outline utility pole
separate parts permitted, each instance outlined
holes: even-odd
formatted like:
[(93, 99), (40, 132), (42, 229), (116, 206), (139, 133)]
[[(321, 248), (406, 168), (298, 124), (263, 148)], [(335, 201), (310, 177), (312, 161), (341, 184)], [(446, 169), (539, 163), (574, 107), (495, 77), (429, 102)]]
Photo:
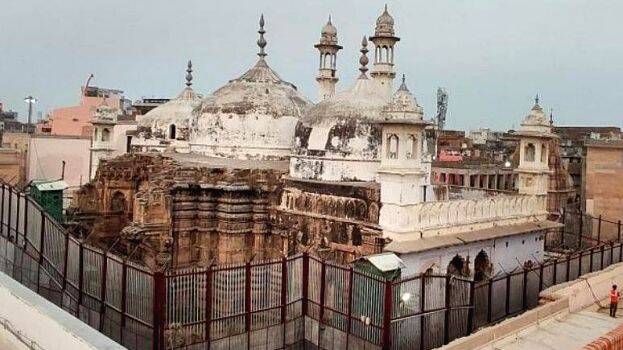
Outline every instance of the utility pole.
[(28, 103), (28, 112), (27, 129), (29, 133), (32, 133), (32, 127), (31, 129), (32, 121), (32, 114), (33, 104), (37, 103), (37, 99), (35, 98), (31, 95), (30, 95), (23, 100), (27, 103)]

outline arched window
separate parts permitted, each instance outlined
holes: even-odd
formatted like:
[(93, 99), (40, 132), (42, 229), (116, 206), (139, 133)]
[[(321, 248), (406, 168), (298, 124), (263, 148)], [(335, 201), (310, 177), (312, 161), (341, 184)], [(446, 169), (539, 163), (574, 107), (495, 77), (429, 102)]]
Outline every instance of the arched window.
[(176, 139), (176, 126), (173, 124), (172, 123), (169, 127), (169, 138), (172, 139)]
[(99, 133), (98, 134), (99, 129), (98, 128), (94, 128), (94, 132), (93, 139), (94, 141), (98, 141)]
[(547, 163), (547, 148), (545, 144), (542, 144), (541, 147), (541, 163)]
[(390, 159), (398, 159), (399, 143), (398, 145), (399, 140), (398, 136), (394, 134), (389, 134), (387, 138), (387, 158)]
[(447, 270), (447, 274), (459, 276), (469, 276), (469, 269), (468, 264), (462, 256), (456, 255), (450, 262), (448, 265)]
[(534, 162), (535, 160), (535, 145), (531, 143), (527, 143), (524, 150), (524, 157), (525, 161), (530, 162)]
[(406, 158), (409, 159), (415, 159), (417, 155), (417, 138), (413, 135), (409, 135), (407, 138), (405, 148), (406, 146)]
[(489, 258), (487, 254), (483, 249), (477, 255), (474, 261), (474, 270), (475, 268), (474, 277), (474, 281), (478, 282), (483, 281), (491, 277), (492, 267)]
[(110, 139), (110, 130), (108, 128), (104, 128), (102, 131), (101, 140), (104, 141), (109, 141)]

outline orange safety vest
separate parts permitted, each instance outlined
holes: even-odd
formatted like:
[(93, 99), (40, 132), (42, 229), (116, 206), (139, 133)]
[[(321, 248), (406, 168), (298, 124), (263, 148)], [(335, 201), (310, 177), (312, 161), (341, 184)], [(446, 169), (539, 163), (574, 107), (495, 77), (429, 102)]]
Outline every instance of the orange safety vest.
[(619, 296), (619, 292), (612, 290), (610, 293), (610, 302), (613, 303), (618, 303)]

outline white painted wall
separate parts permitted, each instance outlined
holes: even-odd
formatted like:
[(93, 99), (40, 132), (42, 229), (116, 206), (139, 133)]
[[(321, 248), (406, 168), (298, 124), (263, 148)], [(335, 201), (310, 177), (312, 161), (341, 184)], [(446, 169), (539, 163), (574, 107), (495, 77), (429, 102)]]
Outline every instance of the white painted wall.
[[(0, 271), (0, 318), (10, 321), (14, 329), (37, 344), (41, 349), (50, 350), (79, 350), (94, 349), (103, 350), (126, 349), (89, 326), (9, 277)], [(15, 336), (12, 340), (5, 332), (0, 332), (1, 340), (0, 345), (18, 346), (1, 349), (24, 349), (15, 342)]]
[(492, 264), (493, 274), (509, 272), (517, 268), (527, 261), (530, 260), (536, 263), (543, 261), (544, 247), (543, 233), (532, 233), (525, 234), (471, 243), (463, 245), (454, 246), (417, 253), (399, 255), (405, 265), (402, 271), (402, 276), (408, 276), (425, 272), (428, 268), (432, 267), (435, 273), (446, 273), (449, 263), (457, 254), (466, 259), (469, 257), (469, 267), (472, 275), (474, 271), (474, 261), (478, 253), (483, 249), (487, 254)]

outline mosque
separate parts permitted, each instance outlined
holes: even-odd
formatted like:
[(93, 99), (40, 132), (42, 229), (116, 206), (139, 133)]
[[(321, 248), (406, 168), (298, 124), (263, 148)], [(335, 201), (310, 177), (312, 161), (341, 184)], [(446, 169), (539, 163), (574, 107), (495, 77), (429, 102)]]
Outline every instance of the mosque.
[(258, 60), (251, 69), (204, 97), (192, 88), (192, 64), (188, 62), (186, 84), (179, 96), (143, 115), (136, 130), (127, 132), (132, 138), (131, 153), (100, 159), (94, 180), (82, 187), (73, 205), (81, 235), (155, 268), (199, 266), (276, 258), (306, 251), (326, 259), (347, 263), (361, 256), (392, 251), (404, 260), (407, 272), (444, 271), (470, 276), (495, 273), (498, 268), (511, 270), (517, 265), (544, 258), (544, 234), (561, 226), (547, 219), (549, 143), (556, 138), (537, 100), (516, 136), (520, 143), (517, 192), (449, 200), (442, 188), (431, 185), (431, 165), (436, 141), (430, 137), (434, 129), (402, 76), (399, 86), (394, 88), (397, 73), (394, 59), (400, 38), (396, 36), (394, 19), (386, 7), (376, 21), (373, 35), (362, 38), (357, 79), (351, 87), (338, 89), (337, 59), (340, 49), (337, 30), (329, 18), (316, 45), (319, 55), (318, 81), (320, 101), (313, 103), (269, 66), (264, 17), (259, 19)]

